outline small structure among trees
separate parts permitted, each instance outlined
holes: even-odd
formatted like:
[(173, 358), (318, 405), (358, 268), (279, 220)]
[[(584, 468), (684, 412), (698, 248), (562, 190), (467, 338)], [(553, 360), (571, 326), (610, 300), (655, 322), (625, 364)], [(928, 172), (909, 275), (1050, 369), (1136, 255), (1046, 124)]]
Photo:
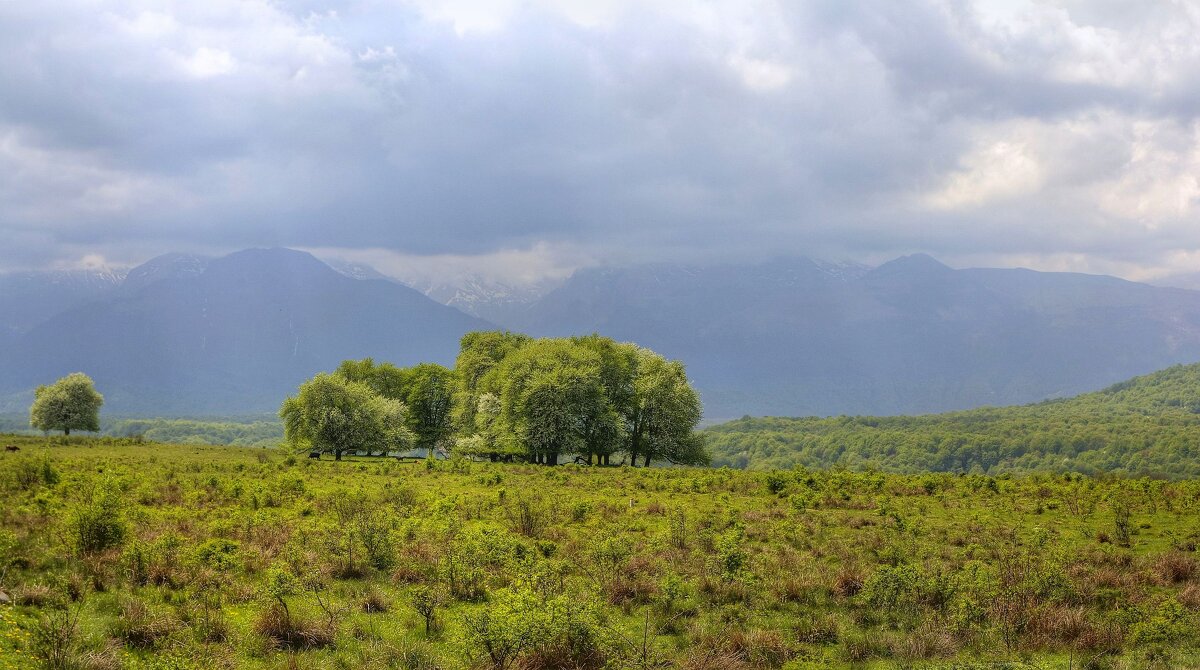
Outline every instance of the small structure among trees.
[(60, 430), (68, 436), (73, 429), (93, 432), (99, 431), (99, 410), (103, 403), (103, 396), (96, 391), (93, 380), (85, 374), (77, 372), (68, 375), (49, 385), (38, 386), (35, 390), (35, 399), (30, 409), (30, 422), (32, 427), (45, 431)]
[(587, 464), (608, 465), (618, 453), (630, 464), (648, 466), (654, 461), (678, 464), (707, 464), (708, 454), (700, 435), (694, 430), (701, 417), (700, 399), (687, 379), (683, 365), (644, 348), (596, 335), (572, 338), (535, 338), (503, 331), (487, 331), (464, 335), (454, 370), (428, 363), (405, 369), (367, 359), (343, 362), (332, 375), (319, 375), (302, 386), (298, 397), (286, 399), (281, 411), (288, 440), (298, 447), (339, 455), (347, 451), (393, 451), (414, 447), (494, 460), (514, 460), (551, 465), (570, 455)]

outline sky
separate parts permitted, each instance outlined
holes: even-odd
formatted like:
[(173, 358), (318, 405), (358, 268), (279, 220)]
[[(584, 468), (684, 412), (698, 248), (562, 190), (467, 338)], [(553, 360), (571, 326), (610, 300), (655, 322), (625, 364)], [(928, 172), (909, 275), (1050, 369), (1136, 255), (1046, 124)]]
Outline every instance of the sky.
[(1096, 272), (1146, 281), (1200, 270), (1200, 17), (1200, 1), (812, 0), (689, 2), (633, 0), (195, 1), (56, 0), (52, 3), (0, 1), (0, 270), (134, 264), (168, 250), (214, 254), (255, 246), (287, 246), (372, 265), (394, 276), (480, 275), (520, 284), (561, 277), (584, 265), (648, 262), (746, 262), (789, 254), (870, 263), (922, 251), (955, 266), (992, 266)]

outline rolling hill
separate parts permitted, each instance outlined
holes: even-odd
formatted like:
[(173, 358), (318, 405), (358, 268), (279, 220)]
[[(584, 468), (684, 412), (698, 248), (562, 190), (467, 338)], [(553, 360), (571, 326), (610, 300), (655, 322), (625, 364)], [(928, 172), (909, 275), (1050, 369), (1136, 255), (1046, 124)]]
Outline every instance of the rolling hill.
[(754, 469), (783, 469), (795, 467), (864, 469), (906, 473), (929, 471), (997, 473), (1058, 472), (1108, 473), (1175, 478), (1200, 476), (1200, 364), (1176, 366), (1110, 386), (1102, 391), (1025, 406), (990, 408), (923, 416), (798, 418), (744, 418), (705, 429), (715, 465)]

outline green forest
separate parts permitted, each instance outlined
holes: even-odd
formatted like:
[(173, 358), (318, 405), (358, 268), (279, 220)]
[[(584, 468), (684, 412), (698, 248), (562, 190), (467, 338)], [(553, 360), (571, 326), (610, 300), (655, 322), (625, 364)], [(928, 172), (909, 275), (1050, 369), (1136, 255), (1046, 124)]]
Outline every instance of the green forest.
[(1017, 407), (989, 408), (925, 416), (796, 418), (743, 418), (704, 430), (714, 466), (755, 469), (830, 468), (905, 473), (929, 472), (984, 473), (1080, 472), (1176, 478), (1200, 477), (1200, 365), (1177, 366), (1120, 383), (1101, 391), (1070, 398)]

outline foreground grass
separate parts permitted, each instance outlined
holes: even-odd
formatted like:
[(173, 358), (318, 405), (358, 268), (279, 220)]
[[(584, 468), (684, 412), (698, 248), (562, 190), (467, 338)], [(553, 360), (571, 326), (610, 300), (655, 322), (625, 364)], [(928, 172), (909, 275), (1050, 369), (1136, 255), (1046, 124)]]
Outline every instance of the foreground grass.
[(0, 606), (0, 668), (714, 668), (935, 667), (1146, 668), (1200, 667), (1200, 483), (1055, 477), (913, 476), (800, 471), (753, 473), (722, 470), (548, 467), (459, 462), (407, 463), (376, 459), (313, 462), (270, 450), (3, 437), (22, 451), (0, 454), (0, 586), (16, 603)]

